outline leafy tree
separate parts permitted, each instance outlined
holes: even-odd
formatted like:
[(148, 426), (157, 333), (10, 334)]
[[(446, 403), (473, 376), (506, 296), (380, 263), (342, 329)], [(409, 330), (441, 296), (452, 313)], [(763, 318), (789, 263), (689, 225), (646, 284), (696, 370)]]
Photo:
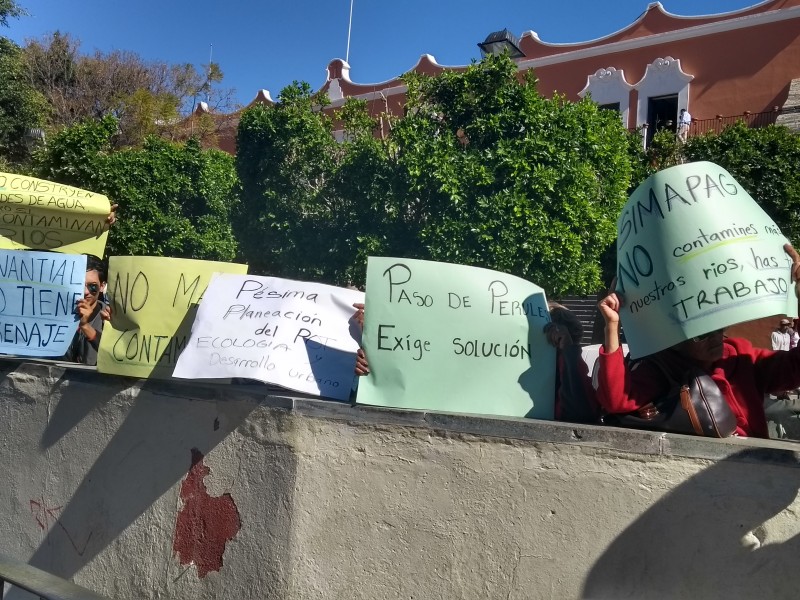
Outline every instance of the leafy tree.
[(742, 121), (726, 128), (718, 135), (711, 133), (689, 139), (682, 150), (686, 160), (693, 161), (705, 160), (713, 162), (728, 170), (770, 216), (797, 248), (800, 243), (800, 146), (800, 137), (786, 127), (773, 125), (762, 128), (748, 128)]
[[(257, 105), (245, 112), (240, 120), (238, 136), (237, 170), (244, 183), (241, 210), (235, 222), (242, 250), (253, 272), (267, 272), (274, 275), (299, 277), (311, 279), (326, 278), (328, 245), (324, 238), (336, 235), (327, 228), (337, 200), (328, 194), (329, 180), (341, 151), (332, 135), (331, 121), (324, 113), (314, 108), (324, 99), (314, 97), (308, 84), (295, 83), (282, 91), (275, 107)], [(324, 255), (315, 260), (321, 251)]]
[(50, 125), (55, 129), (73, 125), (87, 118), (97, 119), (110, 115), (117, 118), (119, 131), (113, 140), (116, 147), (136, 146), (150, 135), (157, 134), (172, 138), (188, 139), (180, 125), (182, 118), (193, 110), (198, 98), (210, 103), (215, 110), (230, 111), (234, 109), (233, 91), (218, 87), (224, 75), (218, 65), (213, 63), (204, 67), (201, 74), (192, 64), (170, 65), (161, 61), (147, 62), (135, 53), (126, 51), (96, 52), (90, 55), (81, 54), (79, 40), (57, 31), (39, 40), (27, 40), (24, 52), (30, 83), (45, 96), (52, 107)]
[(97, 121), (86, 121), (65, 129), (55, 136), (36, 156), (34, 167), (36, 176), (102, 193), (119, 204), (120, 218), (111, 230), (107, 250), (108, 254), (166, 256), (227, 261), (235, 259), (237, 247), (231, 228), (231, 215), (238, 199), (238, 186), (233, 157), (216, 150), (203, 150), (195, 140), (180, 145), (154, 137), (148, 138), (141, 148), (112, 151), (113, 139), (117, 132), (117, 122), (112, 116)]
[(537, 282), (556, 294), (596, 290), (601, 286), (599, 256), (615, 236), (615, 218), (625, 200), (630, 173), (626, 134), (617, 117), (588, 101), (571, 103), (559, 97), (548, 100), (539, 95), (532, 75), (519, 82), (514, 63), (506, 57), (490, 57), (460, 73), (448, 72), (436, 78), (409, 76), (405, 116), (390, 120), (391, 127), (380, 140), (373, 135), (375, 125), (362, 104), (350, 102), (334, 116), (341, 121), (346, 139), (336, 144), (331, 136), (332, 124), (307, 86), (296, 85), (283, 91), (275, 107), (255, 107), (245, 112), (239, 125), (237, 167), (243, 188), (242, 216), (236, 221), (244, 254), (253, 267), (273, 274), (363, 284), (366, 255), (373, 254), (404, 256), (482, 266), (510, 272)]
[(14, 0), (0, 0), (0, 26), (7, 27), (9, 26), (8, 21), (9, 18), (18, 18), (27, 14), (27, 12)]
[(544, 98), (536, 90), (536, 79), (529, 71), (519, 83), (515, 64), (506, 57), (490, 57), (461, 73), (447, 72), (437, 78), (408, 77), (407, 115), (394, 125), (392, 132), (407, 188), (403, 196), (413, 198), (412, 209), (418, 211), (422, 226), (419, 234), (430, 258), (497, 269), (531, 279), (557, 295), (596, 291), (601, 285), (599, 261), (601, 252), (616, 235), (616, 216), (625, 200), (630, 174), (626, 133), (617, 115), (589, 101), (569, 102), (562, 97)]
[(0, 157), (12, 164), (19, 163), (27, 157), (29, 149), (26, 144), (26, 135), (29, 130), (43, 125), (48, 109), (45, 99), (27, 83), (25, 69), (20, 48), (10, 40), (0, 36)]
[[(10, 169), (27, 157), (28, 151), (25, 136), (28, 131), (43, 124), (48, 109), (43, 97), (27, 83), (23, 58), (20, 49), (12, 40), (0, 35), (0, 164), (5, 169)], [(27, 14), (15, 0), (0, 0), (0, 26), (9, 27), (9, 18), (16, 18)]]

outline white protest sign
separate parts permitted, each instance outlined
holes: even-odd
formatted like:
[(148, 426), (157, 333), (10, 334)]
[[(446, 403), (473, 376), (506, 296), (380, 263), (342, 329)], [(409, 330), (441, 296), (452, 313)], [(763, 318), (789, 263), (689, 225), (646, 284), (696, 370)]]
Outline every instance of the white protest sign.
[(214, 277), (207, 289), (200, 304), (189, 341), (178, 361), (173, 376), (180, 378), (250, 378), (307, 393), (343, 400), (349, 397), (353, 381), (356, 356), (360, 340), (360, 328), (351, 320), (355, 311), (352, 304), (364, 301), (364, 293), (317, 283), (295, 281), (271, 277), (221, 274)]
[(693, 337), (749, 320), (781, 314), (796, 315), (797, 305), (790, 270), (792, 262), (783, 247), (787, 240), (773, 221), (727, 171), (710, 162), (695, 162), (668, 168), (649, 177), (629, 198), (618, 221), (617, 262), (617, 291), (624, 295), (620, 314), (631, 356), (637, 358), (654, 353)]

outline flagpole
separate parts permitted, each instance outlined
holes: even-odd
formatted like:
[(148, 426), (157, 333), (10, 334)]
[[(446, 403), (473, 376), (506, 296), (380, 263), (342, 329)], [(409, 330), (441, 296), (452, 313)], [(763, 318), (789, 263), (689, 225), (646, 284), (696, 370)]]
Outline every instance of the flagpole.
[(350, 0), (350, 9), (348, 29), (347, 40), (347, 45), (345, 62), (349, 63), (349, 58), (350, 44), (352, 24), (353, 4), (354, 0)]

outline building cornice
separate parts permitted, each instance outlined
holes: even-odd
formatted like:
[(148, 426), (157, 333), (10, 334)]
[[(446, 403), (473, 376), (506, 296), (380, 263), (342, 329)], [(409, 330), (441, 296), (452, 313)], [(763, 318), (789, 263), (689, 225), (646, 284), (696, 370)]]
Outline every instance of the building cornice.
[(688, 27), (682, 29), (614, 42), (568, 51), (539, 58), (519, 61), (517, 66), (521, 70), (552, 65), (648, 47), (678, 41), (706, 36), (751, 27), (800, 18), (800, 6), (751, 15), (743, 16), (705, 24)]
[[(684, 28), (668, 32), (654, 34), (632, 39), (600, 44), (533, 59), (518, 61), (517, 66), (519, 71), (548, 66), (643, 48), (661, 45), (672, 42), (701, 37), (763, 25), (800, 18), (800, 6), (747, 15)], [(405, 93), (408, 88), (403, 84), (347, 96), (353, 98), (370, 101)], [(344, 104), (345, 98), (331, 102), (331, 107), (336, 108)], [(384, 85), (389, 82), (378, 84), (354, 84), (348, 81), (351, 85), (369, 87), (376, 85)], [(446, 68), (465, 68), (463, 67), (443, 67)], [(435, 65), (435, 58), (430, 57)]]

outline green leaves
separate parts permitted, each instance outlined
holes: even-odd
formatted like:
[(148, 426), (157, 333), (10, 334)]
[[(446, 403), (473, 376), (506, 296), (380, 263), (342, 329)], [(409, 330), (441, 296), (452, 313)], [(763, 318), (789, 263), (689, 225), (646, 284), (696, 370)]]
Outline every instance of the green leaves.
[(139, 149), (111, 150), (111, 140), (117, 131), (116, 119), (107, 117), (99, 121), (87, 121), (60, 131), (36, 157), (34, 168), (37, 176), (85, 188), (106, 195), (119, 205), (119, 219), (109, 233), (108, 254), (165, 256), (228, 261), (236, 259), (237, 245), (231, 228), (231, 215), (237, 206), (239, 186), (232, 157), (217, 150), (203, 150), (195, 140), (182, 145), (151, 137)]
[(243, 189), (242, 211), (236, 217), (236, 228), (245, 255), (258, 272), (346, 284), (364, 282), (365, 257), (371, 253), (457, 262), (502, 270), (531, 279), (556, 294), (596, 291), (601, 287), (599, 262), (601, 253), (614, 238), (616, 216), (625, 200), (630, 174), (627, 137), (619, 119), (590, 102), (570, 103), (561, 98), (544, 99), (537, 93), (533, 74), (518, 80), (516, 66), (506, 57), (490, 57), (459, 72), (447, 71), (435, 78), (412, 74), (403, 77), (408, 89), (404, 116), (371, 118), (364, 103), (351, 100), (338, 111), (336, 128), (344, 131), (343, 141), (337, 143), (332, 136), (333, 125), (318, 109), (308, 87), (297, 84), (285, 89), (275, 107), (254, 107), (244, 113), (239, 126), (237, 167)]
[(690, 138), (684, 146), (684, 153), (688, 161), (707, 160), (718, 164), (730, 172), (771, 217), (796, 247), (800, 244), (800, 137), (784, 126), (772, 126), (750, 129), (742, 121), (722, 131), (719, 135), (711, 134)]
[[(41, 127), (44, 123), (49, 110), (44, 97), (31, 86), (27, 77), (24, 60), (21, 49), (9, 39), (0, 36), (0, 158), (13, 164), (22, 162), (27, 158), (28, 150), (25, 144), (25, 135), (30, 128)], [(19, 10), (12, 1), (4, 4), (0, 3), (0, 24), (5, 24), (5, 19), (9, 16), (18, 16)]]

